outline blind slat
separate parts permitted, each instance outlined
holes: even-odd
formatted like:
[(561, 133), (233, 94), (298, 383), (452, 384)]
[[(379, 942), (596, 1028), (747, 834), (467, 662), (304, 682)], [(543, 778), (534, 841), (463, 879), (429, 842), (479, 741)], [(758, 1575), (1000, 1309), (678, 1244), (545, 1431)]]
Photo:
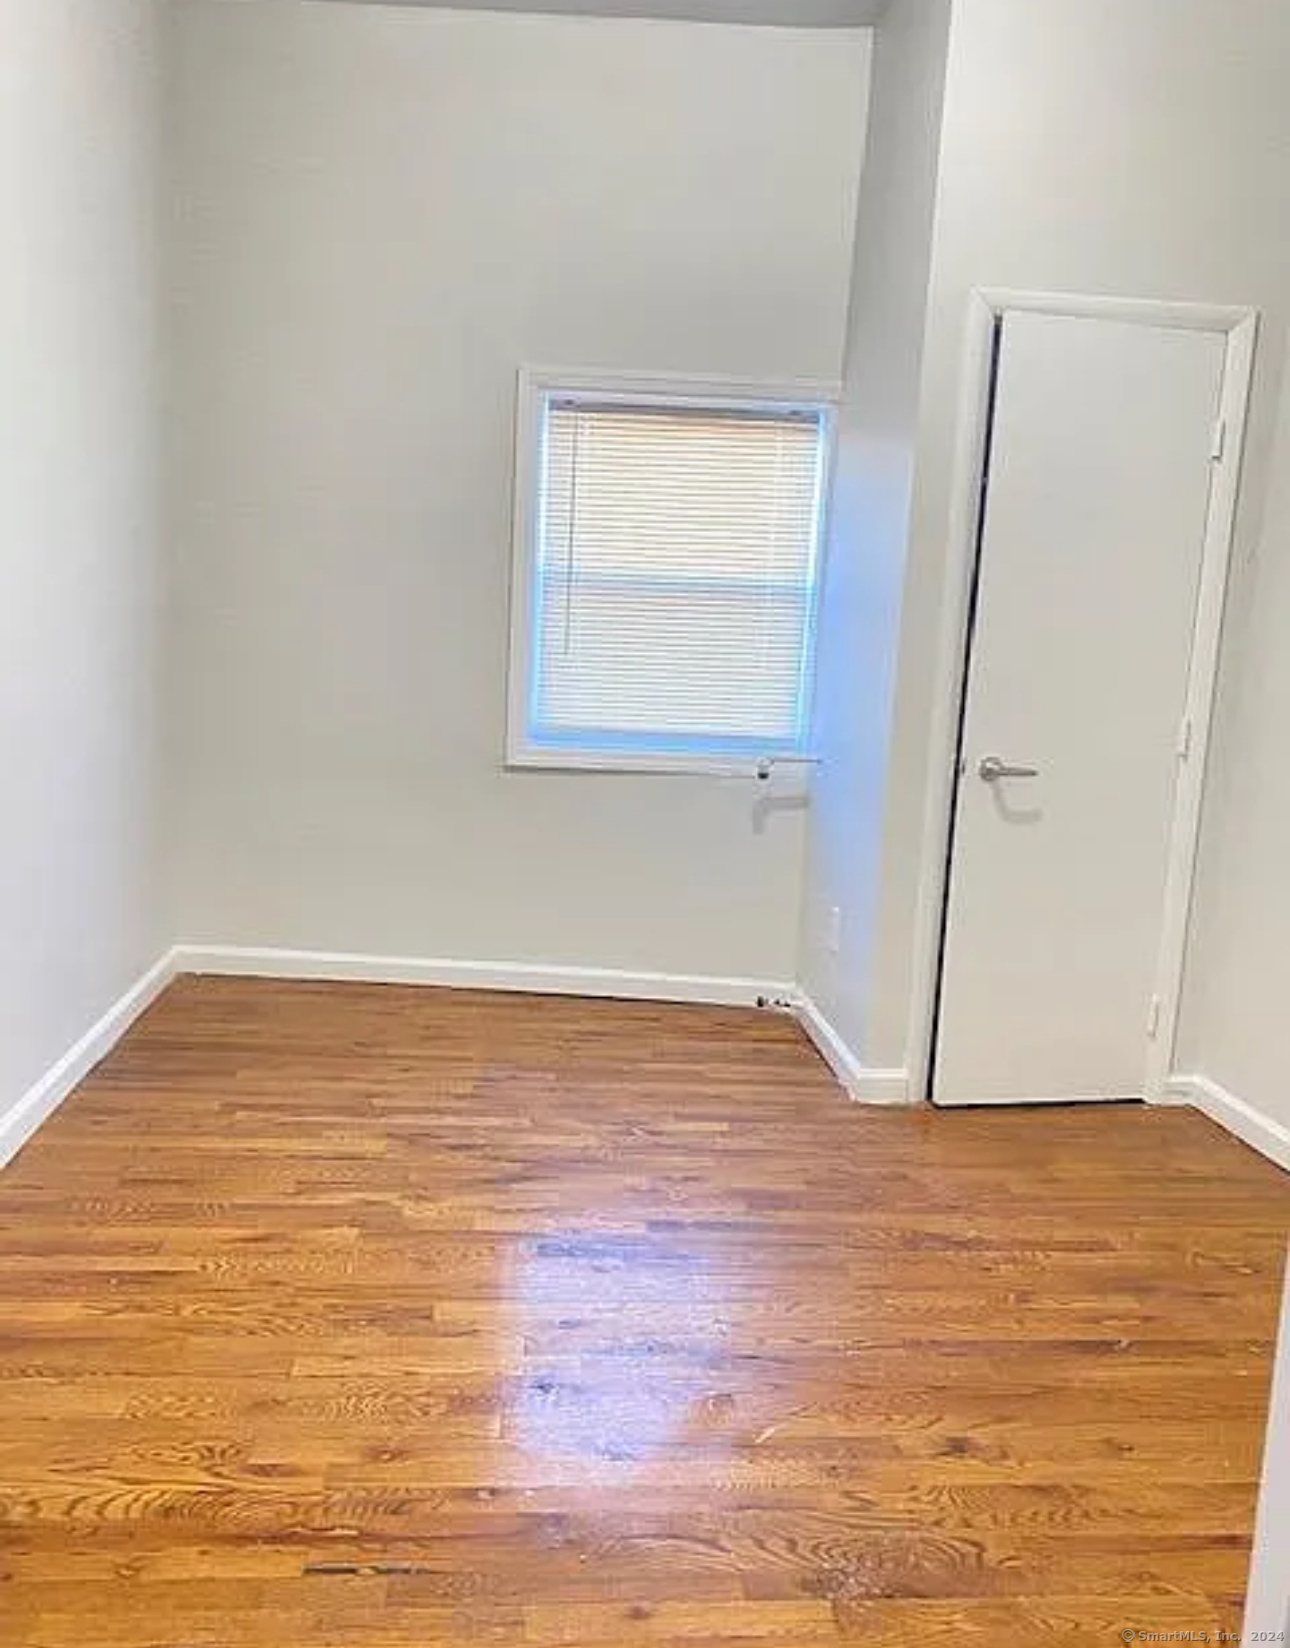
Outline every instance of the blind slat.
[(640, 744), (689, 751), (745, 744), (771, 750), (800, 748), (804, 732), (806, 674), (814, 608), (823, 427), (819, 410), (631, 407), (555, 395), (544, 402), (540, 503), (535, 559), (533, 666), (529, 732), (532, 743), (614, 749)]

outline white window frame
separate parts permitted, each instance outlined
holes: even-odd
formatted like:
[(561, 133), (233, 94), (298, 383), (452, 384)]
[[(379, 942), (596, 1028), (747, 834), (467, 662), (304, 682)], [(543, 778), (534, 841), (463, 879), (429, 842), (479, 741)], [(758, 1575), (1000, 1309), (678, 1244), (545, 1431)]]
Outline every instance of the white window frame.
[[(619, 772), (747, 775), (762, 763), (751, 757), (598, 750), (594, 747), (553, 750), (533, 745), (528, 739), (528, 706), (533, 664), (533, 605), (540, 509), (542, 415), (544, 399), (553, 394), (590, 395), (608, 404), (670, 408), (725, 409), (743, 412), (797, 410), (820, 414), (823, 447), (819, 531), (815, 572), (816, 604), (823, 582), (839, 384), (812, 380), (769, 381), (643, 373), (626, 374), (529, 366), (519, 371), (515, 431), (509, 668), (505, 762), (507, 767)], [(814, 679), (814, 613), (805, 670), (803, 716), (810, 725)], [(767, 761), (787, 766), (812, 764), (810, 753), (768, 754)]]

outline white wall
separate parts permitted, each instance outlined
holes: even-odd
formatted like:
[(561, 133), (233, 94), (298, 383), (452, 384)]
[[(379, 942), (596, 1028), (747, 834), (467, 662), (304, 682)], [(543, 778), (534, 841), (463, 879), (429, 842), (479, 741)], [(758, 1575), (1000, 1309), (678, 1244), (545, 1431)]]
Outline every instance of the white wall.
[(184, 939), (780, 978), (794, 975), (804, 823), (801, 805), (762, 806), (750, 781), (502, 772), (513, 380), (520, 363), (838, 379), (866, 101), (868, 34), (278, 3), (173, 8), (167, 129), (174, 280), (171, 522), (182, 565), (178, 639), (179, 925)]
[(1271, 1401), (1258, 1516), (1243, 1631), (1246, 1642), (1262, 1640), (1269, 1642), (1285, 1641), (1290, 1629), (1290, 1273), (1288, 1269)]
[(155, 725), (158, 564), (154, 517), (153, 270), (153, 38), (150, 0), (0, 0), (0, 565), (0, 765), (5, 789), (0, 821), (0, 1114), (6, 1110), (156, 958), (167, 937), (157, 897)]
[(881, 804), (885, 788), (892, 691), (908, 525), (950, 8), (949, 0), (895, 0), (876, 30), (870, 127), (861, 191), (848, 344), (820, 637), (815, 743), (822, 757), (809, 818), (801, 961), (802, 980), (813, 1001), (849, 1045), (862, 1046), (870, 948), (878, 894)]
[[(882, 857), (880, 911), (873, 938), (863, 1051), (870, 1063), (896, 1066), (906, 1061), (914, 898), (920, 866), (932, 679), (941, 608), (951, 464), (966, 297), (974, 284), (1127, 294), (1258, 306), (1265, 318), (1241, 517), (1229, 657), (1242, 649), (1268, 472), (1268, 455), (1290, 298), (1290, 215), (1285, 210), (1290, 141), (1283, 66), (1290, 58), (1290, 10), (1279, 0), (1092, 0), (957, 0), (952, 24), (913, 517)], [(1217, 762), (1221, 771), (1235, 760), (1230, 669), (1224, 688)], [(1206, 875), (1224, 874), (1211, 817), (1206, 854)], [(1283, 878), (1283, 861), (1264, 857), (1250, 884), (1264, 873)], [(1192, 1017), (1185, 1036), (1206, 1043)], [(1284, 779), (1259, 779), (1265, 795)], [(1194, 965), (1210, 966), (1202, 943)]]
[(1290, 385), (1283, 390), (1271, 485), (1258, 552), (1246, 574), (1231, 616), (1226, 691), (1218, 726), (1218, 745), (1196, 915), (1196, 933), (1178, 1064), (1183, 1071), (1201, 1073), (1284, 1128), (1290, 1128), (1290, 1059), (1281, 1030), (1290, 982), (1290, 683)]

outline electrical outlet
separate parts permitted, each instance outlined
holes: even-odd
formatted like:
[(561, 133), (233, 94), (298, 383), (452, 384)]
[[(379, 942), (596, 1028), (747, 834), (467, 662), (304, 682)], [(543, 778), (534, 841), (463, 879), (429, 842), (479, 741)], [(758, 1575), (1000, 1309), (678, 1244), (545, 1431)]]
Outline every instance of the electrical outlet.
[(840, 906), (831, 906), (828, 911), (825, 936), (826, 947), (829, 953), (836, 956), (840, 952), (842, 940), (843, 920), (843, 913)]

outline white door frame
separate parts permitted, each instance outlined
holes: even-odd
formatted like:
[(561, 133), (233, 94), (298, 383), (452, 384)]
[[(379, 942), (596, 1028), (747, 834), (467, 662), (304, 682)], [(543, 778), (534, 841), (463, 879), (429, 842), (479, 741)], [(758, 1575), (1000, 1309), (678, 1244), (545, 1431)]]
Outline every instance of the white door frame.
[(1242, 1631), (1246, 1643), (1285, 1641), (1290, 1633), (1290, 1261), (1288, 1257), (1263, 1463), (1260, 1498)]
[(950, 507), (942, 630), (939, 644), (914, 941), (914, 964), (907, 1038), (912, 1096), (930, 1098), (932, 1048), (955, 779), (959, 714), (965, 682), (971, 585), (977, 560), (980, 498), (990, 407), (996, 323), (1007, 313), (1021, 311), (1065, 317), (1100, 319), (1223, 334), (1227, 341), (1220, 404), (1223, 447), (1215, 463), (1209, 501), (1184, 716), (1190, 742), (1185, 759), (1180, 759), (1177, 801), (1171, 834), (1155, 990), (1155, 1035), (1144, 1038), (1145, 1096), (1151, 1103), (1163, 1100), (1173, 1058), (1199, 833), (1206, 764), (1258, 324), (1258, 311), (1248, 308), (981, 288), (970, 293)]

